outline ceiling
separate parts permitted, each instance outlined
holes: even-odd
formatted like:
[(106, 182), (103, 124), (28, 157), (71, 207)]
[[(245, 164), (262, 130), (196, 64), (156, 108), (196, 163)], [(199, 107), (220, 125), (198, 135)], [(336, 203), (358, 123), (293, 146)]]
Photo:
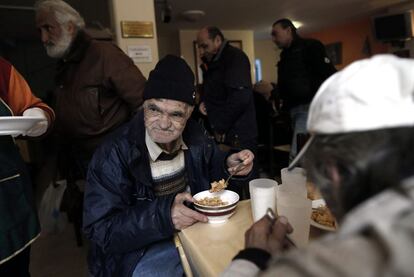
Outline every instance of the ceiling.
[[(180, 29), (198, 29), (206, 25), (215, 25), (223, 29), (254, 30), (256, 39), (269, 38), (270, 26), (276, 19), (285, 17), (302, 22), (301, 32), (315, 31), (331, 25), (363, 16), (373, 15), (386, 12), (389, 7), (408, 7), (414, 0), (300, 0), (167, 0), (171, 8), (171, 22), (163, 23), (161, 19), (161, 12), (165, 6), (165, 0), (155, 0), (157, 27), (160, 34), (176, 33)], [(31, 39), (37, 36), (34, 24), (34, 12), (30, 9), (36, 0), (0, 0), (0, 38), (16, 38)], [(98, 26), (109, 27), (110, 23), (108, 5), (108, 1), (102, 0), (66, 0), (81, 12), (89, 26)], [(191, 9), (202, 10), (207, 14), (196, 22), (188, 22), (181, 16), (182, 12)]]
[[(167, 0), (172, 9), (172, 19), (170, 23), (161, 23), (160, 11), (164, 6), (165, 0), (156, 0), (157, 20), (157, 24), (158, 32), (163, 34), (181, 29), (197, 29), (206, 25), (215, 25), (223, 29), (254, 30), (255, 38), (260, 39), (269, 38), (270, 30), (272, 23), (277, 19), (286, 17), (292, 20), (303, 22), (300, 32), (307, 32), (316, 31), (328, 26), (364, 16), (368, 16), (386, 12), (389, 7), (398, 8), (397, 5), (403, 8), (414, 1), (390, 0)], [(181, 15), (182, 12), (189, 9), (202, 10), (207, 14), (197, 22), (186, 22)]]

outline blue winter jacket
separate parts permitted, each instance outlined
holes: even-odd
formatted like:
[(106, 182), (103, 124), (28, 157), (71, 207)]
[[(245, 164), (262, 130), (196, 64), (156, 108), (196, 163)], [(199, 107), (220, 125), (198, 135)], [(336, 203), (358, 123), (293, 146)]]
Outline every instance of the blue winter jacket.
[[(145, 129), (142, 112), (135, 116), (133, 120), (119, 129), (105, 141), (95, 153), (89, 167), (85, 192), (84, 209), (84, 230), (91, 243), (90, 251), (88, 259), (90, 273), (94, 276), (131, 276), (136, 265), (145, 252), (146, 247), (155, 242), (173, 237), (175, 231), (171, 218), (171, 208), (175, 195), (156, 197), (154, 193), (147, 149), (145, 143)], [(189, 186), (193, 195), (198, 192), (209, 188), (211, 182), (228, 176), (224, 161), (226, 154), (218, 150), (213, 141), (207, 138), (198, 124), (193, 121), (189, 120), (183, 134), (183, 139), (189, 149), (184, 151), (186, 168)]]

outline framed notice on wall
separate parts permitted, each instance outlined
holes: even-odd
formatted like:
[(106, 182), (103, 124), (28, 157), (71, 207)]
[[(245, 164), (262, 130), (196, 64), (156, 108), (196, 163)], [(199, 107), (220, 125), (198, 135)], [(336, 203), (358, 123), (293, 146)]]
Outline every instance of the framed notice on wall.
[(152, 38), (154, 37), (153, 24), (152, 22), (132, 21), (121, 21), (121, 29), (122, 37), (125, 38)]
[(134, 62), (135, 63), (151, 63), (152, 61), (152, 54), (151, 47), (148, 45), (130, 45), (132, 46), (128, 46), (128, 55)]

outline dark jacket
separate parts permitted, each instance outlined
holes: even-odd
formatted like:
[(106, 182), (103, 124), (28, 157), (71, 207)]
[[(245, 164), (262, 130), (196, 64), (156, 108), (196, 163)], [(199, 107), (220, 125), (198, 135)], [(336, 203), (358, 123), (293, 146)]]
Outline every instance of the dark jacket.
[[(93, 276), (131, 276), (135, 267), (148, 245), (164, 239), (171, 238), (175, 230), (171, 218), (171, 208), (175, 195), (156, 197), (154, 193), (147, 149), (145, 143), (145, 130), (142, 113), (138, 113), (134, 119), (108, 138), (97, 150), (90, 164), (85, 192), (84, 213), (84, 229), (87, 236), (91, 241), (91, 247), (89, 259), (89, 269)], [(210, 182), (227, 176), (224, 165), (225, 154), (217, 149), (213, 141), (205, 137), (199, 125), (189, 120), (183, 134), (183, 139), (190, 150), (185, 150), (185, 162), (188, 181), (192, 194), (210, 188)]]
[(325, 49), (322, 43), (316, 40), (297, 37), (292, 42), (290, 46), (282, 51), (280, 55), (280, 60), (278, 63), (278, 80), (277, 89), (283, 102), (284, 108), (289, 109), (299, 105), (310, 103), (320, 86), (329, 76), (337, 71), (327, 56)]
[(236, 136), (241, 142), (257, 138), (257, 129), (255, 115), (255, 111), (252, 88), (250, 64), (248, 58), (244, 52), (239, 49), (232, 46), (225, 41), (220, 51), (211, 62), (202, 65), (203, 73), (203, 98), (208, 114), (208, 119), (213, 130), (220, 134), (226, 134), (226, 137), (232, 142)]
[[(29, 173), (12, 136), (3, 134), (0, 134), (0, 272), (5, 272), (1, 269), (4, 263), (11, 265), (24, 267), (28, 265), (29, 259), (26, 263), (18, 258), (14, 258), (18, 254), (31, 245), (39, 235), (40, 229), (32, 189), (32, 185)], [(48, 117), (49, 127), (53, 123), (54, 117), (54, 113), (52, 109), (42, 102), (39, 98), (35, 97), (24, 79), (10, 63), (0, 57), (0, 117), (7, 116), (21, 116), (27, 109), (34, 108), (39, 108), (43, 110)]]
[[(19, 150), (15, 144), (13, 138), (9, 136), (0, 135), (0, 231), (0, 264), (6, 262), (33, 242), (40, 232), (40, 228), (34, 203), (31, 180), (25, 165), (20, 155)], [(4, 102), (0, 99), (0, 116), (12, 116), (11, 112)]]
[(143, 90), (145, 83), (145, 79), (140, 71), (129, 57), (113, 43), (93, 40), (81, 30), (74, 41), (69, 54), (59, 62), (56, 83), (57, 87), (55, 92), (56, 100), (56, 127), (58, 132), (71, 143), (75, 143), (82, 147), (80, 151), (87, 151), (91, 155), (96, 147), (107, 133), (131, 118), (131, 116), (143, 102)]

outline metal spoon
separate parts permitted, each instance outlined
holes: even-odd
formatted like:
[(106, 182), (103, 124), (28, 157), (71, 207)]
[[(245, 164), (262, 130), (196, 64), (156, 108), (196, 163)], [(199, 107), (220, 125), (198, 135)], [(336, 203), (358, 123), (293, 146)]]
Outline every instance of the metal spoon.
[[(273, 210), (270, 208), (268, 208), (266, 212), (266, 216), (267, 218), (271, 223), (272, 226), (277, 219), (277, 217)], [(296, 247), (296, 245), (291, 238), (290, 238), (288, 234), (286, 234), (285, 238), (292, 246)]]
[(243, 161), (241, 161), (236, 167), (234, 171), (229, 176), (225, 181), (224, 186), (227, 187), (228, 185), (229, 180), (237, 173), (238, 173), (240, 169), (241, 169), (243, 165)]

